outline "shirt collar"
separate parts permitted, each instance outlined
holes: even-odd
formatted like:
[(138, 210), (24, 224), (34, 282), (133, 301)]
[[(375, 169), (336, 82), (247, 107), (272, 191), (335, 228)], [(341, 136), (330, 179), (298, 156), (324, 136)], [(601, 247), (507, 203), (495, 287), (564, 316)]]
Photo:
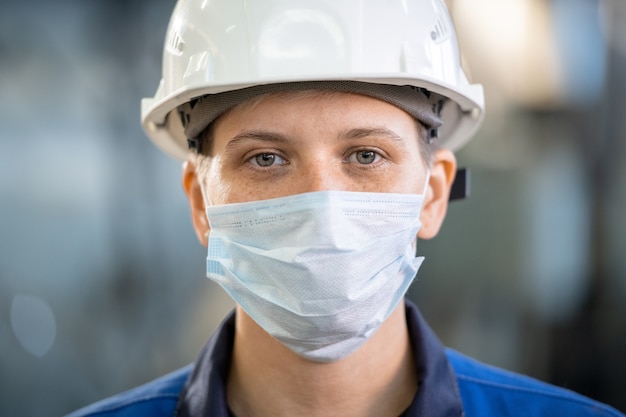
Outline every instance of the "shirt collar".
[[(464, 415), (456, 378), (441, 343), (422, 317), (416, 305), (406, 300), (406, 317), (415, 360), (419, 383), (419, 389), (410, 407), (403, 413), (404, 417), (422, 416), (443, 417), (459, 417)], [(230, 364), (234, 333), (234, 313), (231, 313), (223, 322), (205, 346), (195, 364), (194, 368), (181, 392), (176, 412), (176, 417), (199, 417), (204, 416), (227, 417), (231, 416), (226, 403), (226, 380)]]
[(461, 399), (454, 371), (446, 355), (442, 344), (423, 318), (415, 305), (407, 300), (406, 305), (406, 314), (408, 327), (414, 355), (419, 385), (419, 389), (412, 403), (403, 415), (407, 417), (420, 416), (453, 417), (460, 417), (464, 415)]

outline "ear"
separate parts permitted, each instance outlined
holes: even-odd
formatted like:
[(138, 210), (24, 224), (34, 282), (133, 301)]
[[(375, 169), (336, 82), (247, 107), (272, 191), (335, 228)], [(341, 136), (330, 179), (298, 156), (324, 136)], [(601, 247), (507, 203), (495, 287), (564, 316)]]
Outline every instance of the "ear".
[(456, 159), (452, 151), (445, 149), (439, 149), (434, 153), (429, 184), (426, 193), (424, 205), (420, 217), (422, 225), (418, 234), (418, 238), (423, 239), (430, 239), (436, 236), (442, 226), (447, 210), (450, 192), (456, 172)]
[(204, 246), (208, 246), (208, 234), (210, 230), (210, 226), (205, 211), (205, 202), (203, 197), (201, 185), (197, 174), (195, 162), (188, 160), (183, 164), (182, 185), (189, 202), (193, 226), (200, 242)]

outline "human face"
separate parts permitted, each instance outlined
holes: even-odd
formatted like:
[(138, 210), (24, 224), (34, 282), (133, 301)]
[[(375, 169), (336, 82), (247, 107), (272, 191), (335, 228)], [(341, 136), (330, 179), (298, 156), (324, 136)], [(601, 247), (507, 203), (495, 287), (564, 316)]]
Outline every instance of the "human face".
[(207, 166), (199, 180), (202, 186), (205, 202), (213, 205), (261, 200), (309, 192), (330, 190), (395, 193), (421, 193), (425, 185), (427, 168), (420, 152), (420, 140), (416, 121), (404, 111), (388, 103), (361, 95), (346, 93), (296, 93), (271, 94), (251, 106), (245, 106), (225, 114), (214, 122), (213, 132), (212, 155), (204, 162)]

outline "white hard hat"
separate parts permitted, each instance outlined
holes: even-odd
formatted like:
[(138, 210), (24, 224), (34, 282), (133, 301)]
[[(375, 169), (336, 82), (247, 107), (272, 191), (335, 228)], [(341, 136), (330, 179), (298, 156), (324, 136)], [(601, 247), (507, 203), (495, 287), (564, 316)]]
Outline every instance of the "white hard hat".
[(484, 102), (482, 85), (469, 84), (461, 66), (458, 44), (452, 21), (443, 0), (179, 0), (173, 12), (166, 36), (163, 60), (163, 77), (154, 97), (142, 100), (142, 124), (149, 137), (164, 151), (181, 160), (187, 157), (187, 139), (177, 110), (179, 106), (206, 95), (239, 90), (255, 86), (316, 81), (354, 81), (375, 84), (420, 87), (449, 99), (441, 115), (442, 125), (439, 135), (441, 146), (457, 150), (468, 141), (478, 128), (483, 118)]

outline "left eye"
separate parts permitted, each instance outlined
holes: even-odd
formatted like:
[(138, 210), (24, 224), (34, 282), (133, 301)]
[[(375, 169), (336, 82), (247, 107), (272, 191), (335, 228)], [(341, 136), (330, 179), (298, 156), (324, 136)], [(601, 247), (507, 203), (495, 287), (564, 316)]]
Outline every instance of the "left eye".
[(362, 150), (355, 152), (349, 156), (348, 160), (351, 162), (357, 162), (364, 165), (371, 164), (379, 160), (380, 156), (377, 152), (369, 150)]
[(285, 163), (284, 159), (277, 155), (272, 153), (263, 153), (255, 156), (251, 159), (257, 165), (263, 167), (268, 167), (277, 164), (283, 164)]

